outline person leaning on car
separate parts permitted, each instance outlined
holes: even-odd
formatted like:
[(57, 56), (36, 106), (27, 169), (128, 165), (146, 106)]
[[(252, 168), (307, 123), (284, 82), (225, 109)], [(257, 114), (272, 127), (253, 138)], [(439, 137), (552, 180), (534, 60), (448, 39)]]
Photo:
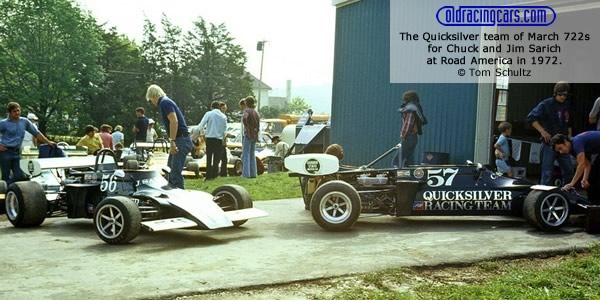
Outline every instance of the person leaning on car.
[(102, 140), (98, 134), (96, 134), (96, 128), (90, 124), (85, 127), (85, 135), (77, 142), (76, 146), (82, 147), (86, 147), (88, 154), (93, 154), (104, 147)]
[[(20, 151), (25, 133), (28, 132), (41, 141), (51, 146), (56, 144), (49, 140), (26, 118), (21, 117), (21, 106), (16, 102), (9, 102), (7, 105), (7, 118), (0, 120), (0, 166), (2, 178), (9, 185), (12, 183), (23, 179), (24, 175), (19, 165), (21, 157)], [(10, 176), (12, 170), (12, 178)]]
[(554, 160), (558, 161), (563, 177), (563, 185), (571, 180), (573, 176), (573, 167), (570, 156), (565, 154), (560, 154), (554, 151), (551, 144), (551, 139), (555, 134), (560, 134), (571, 137), (572, 133), (570, 104), (567, 100), (568, 93), (570, 88), (569, 83), (562, 81), (558, 81), (554, 87), (553, 96), (542, 101), (527, 115), (527, 121), (540, 133), (541, 137), (540, 162), (541, 160), (541, 184), (547, 185), (551, 185), (552, 173), (554, 166)]
[(570, 182), (564, 185), (564, 189), (570, 189), (574, 187), (577, 182), (581, 179), (581, 184), (582, 188), (586, 188), (588, 199), (595, 201), (600, 202), (600, 157), (596, 157), (592, 165), (591, 160), (593, 155), (600, 154), (600, 131), (587, 131), (576, 136), (571, 139), (562, 134), (558, 134), (552, 137), (551, 142), (555, 151), (561, 154), (566, 155), (570, 154), (576, 157), (577, 162), (577, 166), (575, 174)]

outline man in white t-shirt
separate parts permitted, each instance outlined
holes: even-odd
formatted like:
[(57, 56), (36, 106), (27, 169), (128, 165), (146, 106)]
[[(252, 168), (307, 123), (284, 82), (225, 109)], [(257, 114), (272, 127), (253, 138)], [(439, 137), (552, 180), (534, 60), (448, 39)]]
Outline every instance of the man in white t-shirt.
[[(22, 148), (27, 146), (32, 147), (36, 147), (37, 145), (37, 141), (29, 132), (25, 131), (25, 133), (22, 144)], [(34, 113), (30, 113), (26, 116), (31, 122), (36, 129), (38, 129), (38, 118)]]

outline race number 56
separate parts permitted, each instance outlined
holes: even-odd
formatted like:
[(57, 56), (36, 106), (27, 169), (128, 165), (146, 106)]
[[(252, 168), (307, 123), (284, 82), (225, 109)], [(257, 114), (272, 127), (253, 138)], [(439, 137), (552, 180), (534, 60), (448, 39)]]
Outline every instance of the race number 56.
[(454, 178), (458, 174), (458, 169), (445, 168), (447, 169), (436, 169), (428, 170), (427, 179), (427, 184), (432, 187), (438, 187), (443, 185), (447, 186), (451, 186)]
[(106, 192), (106, 191), (110, 192), (114, 192), (116, 190), (117, 184), (116, 180), (114, 175), (111, 175), (107, 178), (103, 178), (101, 184), (100, 189), (102, 192)]

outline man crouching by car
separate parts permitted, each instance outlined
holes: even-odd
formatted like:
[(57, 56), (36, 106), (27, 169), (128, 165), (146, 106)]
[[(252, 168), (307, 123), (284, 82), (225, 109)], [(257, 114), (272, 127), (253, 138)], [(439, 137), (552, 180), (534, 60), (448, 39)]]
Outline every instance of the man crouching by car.
[(571, 139), (562, 134), (558, 134), (552, 137), (551, 142), (555, 151), (561, 154), (570, 154), (576, 157), (577, 162), (577, 166), (575, 174), (571, 182), (564, 185), (563, 189), (570, 189), (574, 187), (577, 182), (581, 179), (581, 187), (587, 190), (588, 199), (595, 202), (600, 202), (600, 159), (596, 156), (592, 165), (592, 156), (600, 153), (600, 131), (590, 131), (579, 134)]

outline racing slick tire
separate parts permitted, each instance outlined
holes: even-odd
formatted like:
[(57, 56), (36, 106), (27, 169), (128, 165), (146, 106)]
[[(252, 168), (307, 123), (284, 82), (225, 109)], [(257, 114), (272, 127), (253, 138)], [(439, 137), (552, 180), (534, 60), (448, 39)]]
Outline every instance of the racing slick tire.
[(189, 162), (187, 165), (187, 170), (194, 173), (195, 178), (200, 178), (200, 168), (198, 163), (196, 162)]
[[(7, 191), (7, 185), (5, 181), (1, 180), (0, 181), (0, 193), (1, 195), (5, 195)], [(0, 215), (5, 213), (5, 201), (3, 197), (1, 200), (0, 198)]]
[[(228, 184), (216, 188), (212, 193), (213, 196), (215, 196), (215, 201), (219, 207), (221, 207), (224, 211), (228, 211), (244, 209), (253, 207), (253, 204), (250, 195), (246, 189), (240, 186), (236, 185)], [(248, 221), (246, 220), (241, 220), (239, 221), (233, 221), (234, 227), (238, 227), (242, 225)], [(218, 198), (217, 196), (222, 196)]]
[(127, 162), (127, 161), (132, 160), (137, 160), (137, 156), (135, 155), (129, 155), (122, 157), (121, 160), (123, 163), (124, 166)]
[(98, 236), (105, 242), (109, 244), (125, 244), (137, 237), (141, 229), (141, 213), (137, 205), (129, 198), (121, 196), (114, 196), (101, 201), (96, 208), (93, 216), (95, 230)]
[(568, 197), (558, 189), (554, 189), (549, 191), (534, 190), (529, 193), (524, 201), (523, 212), (524, 216), (528, 223), (542, 230), (549, 231), (555, 231), (559, 229), (569, 221), (570, 210)]
[(341, 231), (349, 229), (355, 223), (359, 216), (361, 211), (361, 202), (360, 197), (356, 189), (346, 182), (338, 180), (333, 180), (320, 185), (316, 190), (312, 196), (310, 206), (310, 210), (313, 217), (317, 224), (328, 231)]
[(42, 187), (39, 183), (31, 181), (25, 181), (21, 182), (15, 182), (8, 187), (5, 198), (5, 207), (8, 220), (16, 227), (33, 227), (41, 225), (44, 221), (47, 214), (48, 205), (44, 189)]
[(228, 170), (229, 176), (240, 176), (242, 175), (243, 167), (241, 159), (237, 157), (233, 157), (235, 158), (230, 158), (228, 164), (232, 164), (233, 166), (233, 168)]
[(139, 169), (139, 162), (137, 160), (129, 159), (124, 164), (124, 169), (131, 170), (135, 170)]

